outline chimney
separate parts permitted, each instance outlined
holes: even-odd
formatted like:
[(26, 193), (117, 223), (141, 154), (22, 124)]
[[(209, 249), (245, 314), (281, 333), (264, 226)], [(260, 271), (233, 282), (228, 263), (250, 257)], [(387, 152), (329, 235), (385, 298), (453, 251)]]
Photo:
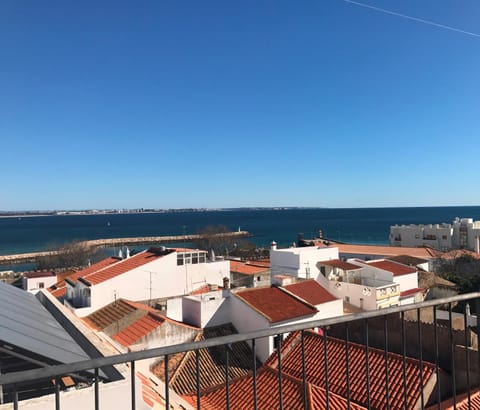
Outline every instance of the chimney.
[(223, 288), (226, 289), (230, 289), (230, 279), (228, 277), (224, 277), (223, 280)]
[(123, 259), (123, 254), (122, 249), (119, 249), (118, 253), (118, 257), (121, 259)]
[(271, 246), (271, 250), (277, 250), (277, 243), (274, 241), (272, 241)]
[(475, 253), (480, 254), (480, 238), (477, 234), (477, 236), (475, 236)]
[(127, 245), (126, 249), (126, 253), (125, 257), (126, 259), (130, 258), (130, 251)]

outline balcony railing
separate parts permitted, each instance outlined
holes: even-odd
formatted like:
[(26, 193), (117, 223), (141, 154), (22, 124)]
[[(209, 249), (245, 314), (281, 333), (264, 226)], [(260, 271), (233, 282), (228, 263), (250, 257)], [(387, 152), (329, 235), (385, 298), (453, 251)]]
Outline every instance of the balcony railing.
[[(229, 379), (229, 345), (239, 342), (248, 342), (252, 349), (252, 378), (251, 391), (253, 399), (250, 408), (261, 408), (257, 402), (257, 371), (258, 363), (255, 350), (257, 340), (267, 337), (275, 337), (281, 346), (282, 337), (293, 332), (300, 332), (302, 343), (298, 367), (300, 374), (299, 381), (303, 387), (303, 399), (300, 403), (300, 407), (308, 405), (306, 383), (304, 333), (310, 329), (322, 329), (325, 340), (327, 336), (344, 337), (347, 360), (345, 397), (348, 409), (355, 404), (351, 398), (350, 389), (355, 380), (349, 380), (348, 351), (350, 342), (362, 343), (367, 358), (363, 365), (366, 378), (366, 408), (398, 408), (388, 404), (389, 385), (393, 383), (405, 383), (405, 399), (403, 408), (408, 409), (406, 398), (406, 363), (411, 354), (411, 343), (417, 346), (415, 357), (421, 370), (427, 361), (434, 365), (438, 384), (433, 399), (436, 408), (440, 409), (440, 402), (446, 398), (440, 382), (441, 373), (447, 373), (451, 378), (451, 393), (446, 397), (452, 399), (454, 409), (461, 396), (467, 397), (469, 409), (473, 390), (480, 385), (479, 370), (478, 342), (472, 342), (478, 334), (478, 322), (472, 327), (468, 304), (472, 307), (472, 311), (480, 312), (480, 292), (453, 297), (332, 318), (277, 327), (248, 333), (225, 336), (201, 341), (121, 354), (68, 364), (59, 365), (12, 373), (0, 374), (0, 387), (9, 390), (13, 409), (18, 409), (21, 386), (38, 382), (55, 380), (55, 409), (60, 410), (62, 394), (58, 382), (65, 375), (92, 373), (93, 387), (93, 401), (95, 409), (99, 409), (100, 382), (101, 368), (126, 363), (130, 368), (131, 409), (136, 409), (135, 363), (140, 360), (158, 358), (164, 358), (165, 388), (163, 394), (166, 409), (170, 409), (169, 377), (169, 357), (180, 352), (194, 351), (197, 357), (196, 372), (196, 408), (202, 409), (202, 394), (200, 386), (199, 350), (220, 346), (225, 352), (225, 407), (230, 408), (230, 385), (233, 381)], [(382, 369), (369, 369), (369, 349), (382, 349), (382, 342), (386, 362), (391, 350), (404, 360), (402, 379), (391, 380), (388, 364)], [(277, 348), (276, 369), (278, 376), (278, 389), (271, 394), (278, 394), (278, 408), (283, 408), (282, 395), (282, 356)], [(324, 357), (318, 357), (318, 368), (325, 368), (325, 383), (322, 387), (326, 392), (326, 408), (329, 408), (329, 381), (328, 359), (326, 348)], [(372, 389), (385, 389), (385, 406), (374, 405), (371, 400)], [(452, 315), (455, 310), (462, 310), (464, 327), (461, 331), (454, 330)], [(432, 320), (432, 333), (427, 334), (420, 318), (423, 312), (430, 312)], [(371, 386), (371, 376), (374, 371), (382, 373), (385, 386)], [(440, 320), (437, 314), (440, 308), (446, 308), (449, 319), (445, 322)], [(393, 316), (399, 318), (400, 328), (393, 328), (390, 320)], [(464, 356), (460, 355), (454, 349), (461, 344), (465, 345)], [(427, 408), (427, 401), (422, 392), (420, 409)], [(405, 321), (407, 315), (414, 315), (406, 330)], [(418, 371), (419, 383), (423, 384), (422, 371)], [(456, 372), (462, 367), (461, 378)]]

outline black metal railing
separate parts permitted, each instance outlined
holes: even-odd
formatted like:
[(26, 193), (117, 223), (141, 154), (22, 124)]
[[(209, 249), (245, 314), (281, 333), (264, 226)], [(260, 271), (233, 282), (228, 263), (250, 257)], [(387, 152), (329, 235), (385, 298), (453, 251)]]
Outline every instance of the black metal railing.
[[(278, 408), (282, 409), (284, 400), (282, 366), (282, 336), (299, 331), (301, 343), (301, 353), (298, 365), (301, 373), (299, 381), (302, 385), (302, 398), (298, 407), (307, 407), (307, 385), (304, 337), (306, 329), (322, 329), (325, 346), (323, 357), (318, 357), (318, 367), (324, 369), (325, 383), (322, 387), (325, 391), (326, 408), (330, 407), (329, 380), (332, 375), (329, 369), (329, 360), (326, 344), (327, 337), (333, 336), (345, 340), (345, 361), (346, 383), (344, 397), (348, 410), (353, 402), (351, 394), (352, 381), (350, 377), (351, 362), (349, 352), (350, 343), (361, 343), (365, 351), (365, 369), (366, 401), (362, 405), (366, 408), (394, 408), (389, 405), (391, 378), (388, 364), (389, 356), (392, 351), (402, 358), (403, 368), (403, 379), (393, 381), (404, 385), (403, 393), (404, 397), (402, 408), (408, 409), (406, 397), (406, 365), (408, 358), (414, 356), (419, 368), (420, 385), (424, 386), (423, 369), (426, 362), (434, 366), (438, 384), (435, 394), (428, 401), (422, 392), (420, 396), (420, 409), (435, 404), (440, 410), (440, 401), (450, 398), (455, 409), (461, 393), (470, 407), (473, 389), (480, 385), (479, 372), (480, 366), (477, 343), (472, 342), (478, 334), (479, 324), (471, 326), (468, 321), (466, 304), (470, 303), (473, 312), (480, 312), (480, 292), (412, 304), (319, 320), (288, 325), (241, 334), (235, 334), (194, 342), (121, 354), (112, 356), (12, 373), (0, 374), (0, 392), (6, 388), (11, 390), (10, 401), (16, 410), (19, 405), (19, 393), (23, 385), (54, 380), (55, 409), (61, 409), (61, 396), (60, 381), (63, 376), (88, 372), (93, 376), (93, 399), (95, 409), (99, 409), (101, 369), (108, 366), (126, 364), (130, 365), (131, 409), (136, 409), (135, 364), (138, 360), (164, 358), (164, 377), (165, 389), (163, 393), (165, 408), (169, 409), (172, 396), (169, 392), (170, 377), (169, 372), (169, 358), (178, 353), (192, 351), (196, 353), (196, 401), (195, 405), (199, 410), (202, 406), (202, 393), (200, 389), (200, 350), (215, 347), (225, 347), (225, 398), (226, 408), (230, 408), (232, 380), (229, 375), (229, 345), (240, 342), (248, 342), (252, 352), (252, 399), (251, 408), (261, 407), (258, 402), (258, 390), (256, 348), (258, 339), (268, 337), (278, 337), (277, 347), (276, 370), (278, 377), (278, 391), (270, 394), (278, 394)], [(372, 403), (371, 396), (372, 383), (371, 375), (374, 371), (383, 373), (385, 403), (384, 407)], [(369, 350), (374, 349), (383, 349), (386, 364), (384, 369), (371, 369), (369, 365)], [(454, 311), (460, 311), (463, 316), (463, 330), (454, 330)], [(451, 377), (451, 393), (443, 390), (440, 381), (444, 372)], [(431, 323), (429, 328), (425, 328), (421, 319), (424, 312), (431, 312)], [(436, 316), (440, 306), (448, 311), (448, 320), (442, 321)], [(464, 363), (460, 362), (456, 346), (464, 345)], [(399, 329), (392, 320), (393, 316), (398, 318)], [(462, 369), (461, 377), (457, 376), (458, 367)], [(407, 323), (406, 314), (414, 316)], [(445, 350), (445, 339), (449, 348)]]

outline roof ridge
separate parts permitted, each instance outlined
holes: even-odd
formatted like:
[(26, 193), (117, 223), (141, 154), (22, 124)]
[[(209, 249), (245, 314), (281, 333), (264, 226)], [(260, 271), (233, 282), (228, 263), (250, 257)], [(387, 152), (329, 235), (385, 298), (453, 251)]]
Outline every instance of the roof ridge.
[[(288, 290), (281, 286), (277, 286), (277, 288), (290, 296), (294, 297), (296, 299), (300, 302), (314, 309), (318, 312), (318, 310), (315, 305), (313, 305), (308, 302), (302, 298)], [(300, 283), (302, 282), (297, 282)], [(294, 285), (296, 284), (291, 284)]]
[[(194, 354), (192, 350), (188, 351), (182, 353), (184, 353), (178, 365), (172, 372), (173, 373), (170, 378), (170, 384), (172, 384), (175, 382), (176, 378), (181, 372), (181, 371), (186, 364), (186, 362), (190, 356), (190, 354)], [(203, 338), (203, 333), (201, 332), (197, 334), (196, 334), (194, 338), (193, 337), (193, 342), (195, 342), (199, 341), (202, 336)], [(200, 350), (199, 353), (200, 355)]]

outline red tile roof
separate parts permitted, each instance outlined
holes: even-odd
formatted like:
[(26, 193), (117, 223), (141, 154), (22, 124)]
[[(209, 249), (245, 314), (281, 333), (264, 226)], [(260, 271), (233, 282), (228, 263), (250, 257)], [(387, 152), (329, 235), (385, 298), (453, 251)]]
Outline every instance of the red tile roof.
[(337, 299), (324, 288), (314, 279), (310, 279), (292, 284), (283, 286), (283, 288), (312, 305), (317, 305), (337, 300)]
[(333, 259), (335, 260), (320, 261), (319, 264), (329, 266), (336, 267), (345, 270), (351, 270), (360, 269), (363, 267), (354, 264), (337, 259)]
[(119, 261), (115, 264), (88, 274), (81, 277), (92, 285), (96, 285), (137, 268), (161, 258), (164, 254), (153, 252), (146, 250), (128, 258)]
[(32, 278), (51, 277), (56, 276), (55, 272), (51, 271), (45, 272), (47, 271), (34, 271), (30, 272), (27, 272), (23, 273), (23, 277), (28, 278)]
[[(278, 375), (276, 371), (268, 367), (264, 367), (258, 370), (256, 378), (256, 391), (257, 405), (258, 409), (276, 409), (280, 407), (280, 403), (278, 391)], [(229, 399), (230, 409), (243, 410), (251, 409), (254, 401), (253, 390), (253, 375), (247, 375), (230, 382), (229, 389)], [(303, 390), (302, 381), (286, 375), (282, 375), (282, 403), (284, 409), (297, 409), (304, 408), (303, 401)], [(226, 400), (226, 388), (224, 383), (201, 392), (200, 404), (202, 409), (209, 410), (225, 409), (227, 405)], [(326, 394), (323, 388), (307, 384), (306, 395), (306, 410), (324, 410), (326, 406)], [(342, 410), (348, 407), (347, 400), (329, 391), (329, 404), (331, 410)], [(197, 407), (197, 402), (196, 394), (184, 397), (192, 406)], [(366, 408), (351, 402), (351, 410), (361, 410)]]
[(391, 272), (395, 276), (407, 274), (416, 273), (417, 271), (416, 267), (412, 267), (388, 260), (375, 260), (366, 262), (368, 265), (376, 267), (383, 270)]
[(126, 328), (111, 337), (123, 345), (127, 347), (133, 344), (140, 339), (144, 337), (160, 326), (165, 322), (165, 319), (160, 317), (160, 316), (149, 313), (144, 316)]
[[(169, 356), (169, 375), (170, 381), (169, 385), (176, 393), (189, 395), (196, 392), (196, 352), (193, 350)], [(222, 383), (225, 379), (225, 354), (226, 348), (217, 346), (199, 350), (200, 390), (207, 389)], [(229, 376), (230, 380), (246, 375), (252, 370), (253, 364), (253, 357), (251, 349), (246, 342), (233, 343), (229, 345)], [(197, 335), (194, 341), (206, 340), (212, 338), (238, 333), (232, 325), (223, 325), (217, 327), (204, 329), (202, 334)], [(161, 379), (165, 381), (164, 361), (162, 360), (153, 367), (152, 372)], [(255, 367), (260, 363), (255, 362)]]
[(419, 293), (424, 291), (424, 289), (420, 288), (414, 288), (400, 292), (400, 297), (404, 297), (409, 296), (414, 294)]
[[(120, 259), (116, 257), (109, 257), (98, 262), (86, 268), (80, 270), (73, 273), (67, 277), (70, 281), (75, 282), (79, 278), (87, 275), (91, 273), (104, 268), (120, 261)], [(52, 293), (52, 295), (58, 298), (64, 296), (66, 293), (66, 285), (65, 280), (62, 280), (47, 289)]]
[(402, 247), (388, 246), (366, 245), (342, 244), (335, 244), (331, 246), (338, 247), (339, 253), (344, 254), (369, 255), (374, 255), (387, 257), (401, 255), (408, 255), (429, 260), (438, 257), (442, 253), (429, 247)]
[(265, 287), (245, 290), (233, 293), (239, 298), (265, 317), (270, 323), (274, 323), (313, 315), (317, 312), (317, 308), (302, 302), (296, 298), (275, 287)]
[(141, 373), (137, 371), (136, 376), (141, 382), (141, 386), (142, 398), (145, 403), (152, 408), (165, 408), (166, 403), (162, 396), (156, 391), (157, 383), (153, 382), (152, 380)]
[[(327, 337), (328, 374), (329, 388), (331, 392), (346, 397), (346, 356), (348, 350), (349, 364), (350, 396), (352, 401), (363, 406), (367, 405), (366, 364), (365, 346), (349, 342), (347, 351), (344, 340)], [(324, 337), (311, 331), (305, 331), (304, 335), (305, 345), (306, 381), (317, 386), (325, 386), (325, 372), (323, 363), (324, 351)], [(385, 369), (386, 365), (384, 351), (369, 347), (368, 357), (370, 385), (370, 403), (372, 408), (381, 409), (386, 408), (385, 377)], [(431, 376), (435, 377), (435, 365), (423, 361), (423, 386), (420, 385), (419, 376), (420, 368), (419, 363), (416, 359), (406, 358), (406, 369), (407, 407), (412, 410), (420, 397), (421, 391), (429, 383)], [(302, 366), (300, 366), (302, 354), (300, 333), (296, 332), (290, 334), (282, 345), (282, 372), (298, 379), (302, 379)], [(389, 388), (389, 399), (391, 408), (404, 408), (404, 393), (402, 356), (388, 352)], [(267, 361), (267, 365), (275, 368), (278, 364), (275, 352)]]
[[(480, 392), (478, 389), (470, 392), (470, 407), (468, 400), (468, 393), (466, 393), (456, 397), (456, 405), (454, 406), (453, 402), (453, 398), (446, 400), (440, 404), (440, 409), (443, 410), (455, 410), (453, 409), (459, 410), (480, 409)], [(438, 410), (438, 403), (427, 408), (427, 410)]]
[(248, 275), (254, 275), (266, 272), (270, 270), (270, 266), (260, 265), (253, 262), (247, 262), (230, 260), (230, 271), (236, 273)]

